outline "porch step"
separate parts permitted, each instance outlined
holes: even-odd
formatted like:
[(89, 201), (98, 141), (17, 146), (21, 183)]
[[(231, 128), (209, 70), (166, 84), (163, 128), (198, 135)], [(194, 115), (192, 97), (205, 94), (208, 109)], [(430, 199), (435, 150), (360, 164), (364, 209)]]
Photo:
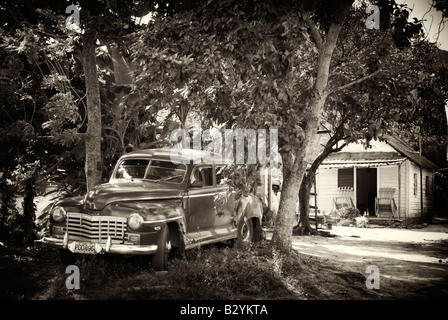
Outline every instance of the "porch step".
[(371, 216), (373, 217), (368, 217), (369, 223), (369, 224), (373, 224), (385, 226), (389, 226), (392, 224), (401, 223), (404, 221), (401, 219), (390, 217), (375, 217)]
[(386, 211), (380, 211), (380, 213), (378, 213), (378, 217), (381, 218), (393, 218), (393, 213), (389, 211), (390, 212)]

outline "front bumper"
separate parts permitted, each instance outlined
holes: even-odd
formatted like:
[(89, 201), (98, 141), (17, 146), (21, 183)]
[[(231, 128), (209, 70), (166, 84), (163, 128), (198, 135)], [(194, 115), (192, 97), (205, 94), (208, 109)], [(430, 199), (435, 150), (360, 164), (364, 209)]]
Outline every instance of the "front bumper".
[[(158, 245), (139, 245), (117, 244), (113, 244), (110, 236), (105, 243), (94, 243), (95, 247), (95, 253), (109, 253), (113, 254), (134, 255), (151, 255), (157, 253)], [(75, 243), (80, 242), (75, 240), (70, 240), (68, 234), (66, 233), (63, 239), (51, 237), (45, 237), (39, 240), (34, 240), (34, 245), (37, 247), (45, 247), (61, 249), (67, 249), (73, 252), (73, 248)]]

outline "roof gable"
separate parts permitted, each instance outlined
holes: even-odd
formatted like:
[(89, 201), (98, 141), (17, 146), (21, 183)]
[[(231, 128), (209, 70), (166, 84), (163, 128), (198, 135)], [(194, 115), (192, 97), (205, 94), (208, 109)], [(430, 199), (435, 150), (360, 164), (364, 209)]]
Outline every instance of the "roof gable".
[(368, 167), (372, 167), (397, 164), (407, 159), (424, 168), (434, 169), (438, 168), (433, 163), (424, 156), (420, 156), (418, 152), (414, 151), (407, 143), (400, 139), (388, 135), (383, 137), (385, 141), (373, 140), (372, 139), (370, 148), (365, 149), (362, 143), (351, 143), (346, 146), (340, 151), (329, 155), (322, 164), (322, 167), (334, 167), (355, 166), (359, 167), (363, 166)]
[(438, 167), (428, 159), (422, 155), (417, 151), (414, 150), (411, 146), (401, 139), (395, 136), (385, 135), (384, 137), (387, 143), (395, 149), (396, 151), (410, 159), (414, 163), (424, 168), (435, 169)]

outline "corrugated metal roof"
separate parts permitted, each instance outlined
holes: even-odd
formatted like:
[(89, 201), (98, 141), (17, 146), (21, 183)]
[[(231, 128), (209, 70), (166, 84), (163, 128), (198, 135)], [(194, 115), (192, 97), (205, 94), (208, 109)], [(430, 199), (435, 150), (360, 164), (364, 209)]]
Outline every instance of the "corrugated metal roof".
[(360, 162), (351, 162), (329, 163), (323, 163), (318, 167), (323, 169), (336, 168), (354, 168), (352, 167), (361, 168), (372, 168), (399, 164), (405, 160), (405, 158), (404, 158), (400, 161), (380, 161), (364, 162), (358, 161)]
[(339, 168), (362, 167), (376, 167), (392, 165), (396, 165), (408, 159), (420, 166), (424, 168), (436, 169), (437, 167), (429, 160), (412, 149), (403, 141), (395, 137), (389, 136), (385, 136), (385, 141), (397, 152), (382, 152), (378, 151), (358, 152), (337, 152), (329, 155), (320, 166), (320, 168)]
[(401, 155), (397, 152), (338, 152), (330, 155), (327, 158), (321, 165), (320, 168), (339, 168), (362, 167), (376, 167), (392, 165), (396, 165), (404, 161), (406, 158)]
[(384, 137), (387, 143), (404, 156), (408, 158), (413, 162), (419, 166), (424, 168), (435, 169), (438, 167), (424, 156), (420, 156), (419, 152), (411, 148), (407, 143), (395, 136), (385, 135)]
[(364, 161), (387, 160), (385, 161), (392, 160), (396, 160), (405, 158), (397, 152), (371, 152), (373, 151), (365, 152), (346, 152), (340, 151), (342, 152), (338, 152), (330, 154), (325, 161)]

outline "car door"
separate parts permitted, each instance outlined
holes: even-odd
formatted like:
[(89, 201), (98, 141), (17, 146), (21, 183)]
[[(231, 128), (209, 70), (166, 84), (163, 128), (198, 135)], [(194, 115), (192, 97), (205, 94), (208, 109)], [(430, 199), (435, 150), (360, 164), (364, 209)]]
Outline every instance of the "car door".
[(236, 221), (234, 215), (234, 209), (235, 199), (234, 201), (235, 192), (230, 192), (227, 184), (223, 182), (223, 173), (222, 175), (223, 166), (217, 165), (214, 166), (215, 188), (215, 217), (214, 228), (231, 228), (236, 227)]
[(192, 238), (197, 238), (197, 241), (207, 236), (206, 230), (207, 231), (211, 229), (214, 223), (215, 214), (214, 211), (214, 199), (216, 191), (214, 187), (213, 170), (212, 165), (196, 165), (192, 170), (188, 187), (188, 204), (187, 231)]

